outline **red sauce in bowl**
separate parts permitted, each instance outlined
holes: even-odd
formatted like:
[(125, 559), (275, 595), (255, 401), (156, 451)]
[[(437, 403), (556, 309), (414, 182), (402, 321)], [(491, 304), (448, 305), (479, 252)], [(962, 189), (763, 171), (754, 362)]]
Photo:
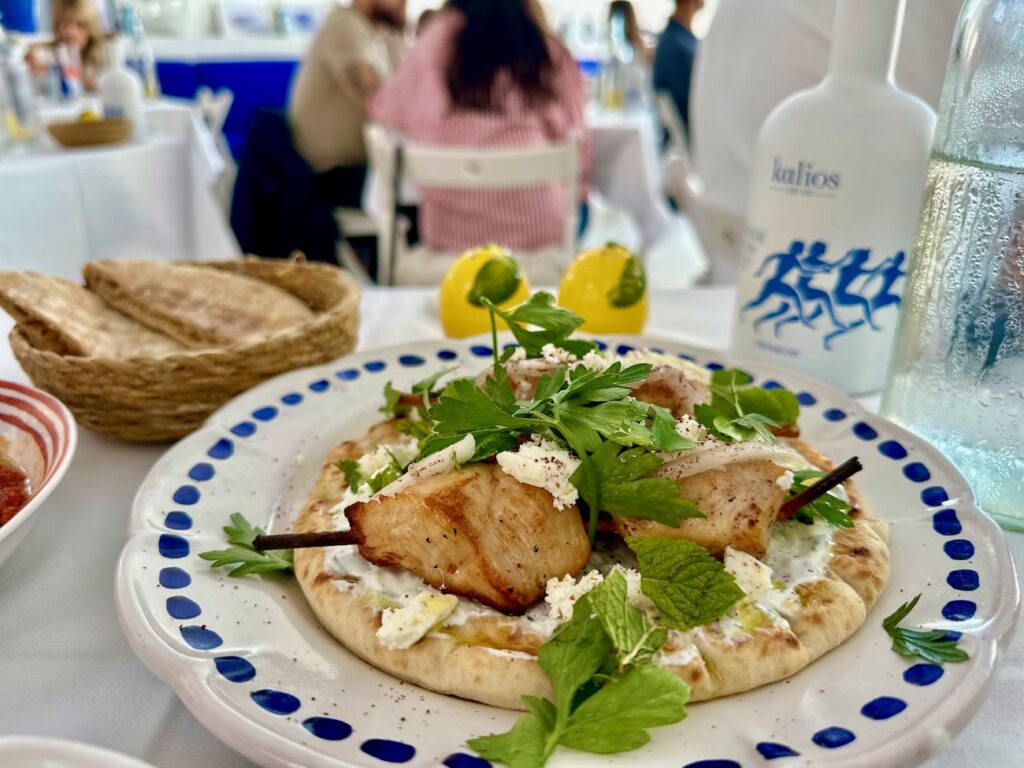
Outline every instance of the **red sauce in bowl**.
[(9, 521), (26, 503), (30, 494), (29, 483), (25, 473), (8, 462), (0, 460), (0, 527)]

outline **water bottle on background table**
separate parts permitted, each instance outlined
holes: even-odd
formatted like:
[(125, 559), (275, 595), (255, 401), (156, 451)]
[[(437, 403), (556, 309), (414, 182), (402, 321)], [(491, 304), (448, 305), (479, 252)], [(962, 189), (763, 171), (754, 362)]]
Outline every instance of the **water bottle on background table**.
[(974, 489), (982, 508), (1006, 527), (1024, 530), (1024, 0), (968, 0), (959, 19), (942, 94), (936, 138), (929, 168), (926, 197), (905, 292), (903, 313), (882, 404), (883, 414), (933, 442), (962, 470)]
[(804, 371), (855, 395), (880, 390), (897, 320), (902, 284), (921, 204), (935, 115), (923, 101), (896, 88), (893, 74), (904, 9), (903, 0), (838, 0), (827, 75), (819, 85), (788, 98), (769, 115), (759, 134), (753, 167), (746, 250), (738, 287), (738, 307), (733, 339), (735, 352)]

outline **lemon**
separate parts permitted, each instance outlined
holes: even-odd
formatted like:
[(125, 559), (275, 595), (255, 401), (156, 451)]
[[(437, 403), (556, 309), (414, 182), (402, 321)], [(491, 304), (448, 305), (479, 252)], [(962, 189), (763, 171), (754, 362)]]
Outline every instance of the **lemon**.
[(641, 333), (648, 315), (648, 298), (646, 288), (646, 275), (641, 261), (626, 248), (616, 243), (609, 243), (605, 246), (581, 253), (568, 268), (560, 284), (558, 302), (560, 306), (574, 311), (586, 321), (580, 330), (598, 333)]
[[(440, 294), (440, 313), (443, 327), (447, 336), (459, 338), (490, 332), (490, 315), (482, 303), (485, 298), (502, 308), (517, 305), (529, 296), (529, 287), (515, 260), (507, 250), (495, 244), (488, 244), (463, 253), (449, 269), (441, 285)], [(497, 324), (500, 330), (508, 327), (500, 319)]]
[(78, 116), (78, 122), (96, 122), (100, 120), (100, 115), (95, 110), (89, 109), (84, 109)]

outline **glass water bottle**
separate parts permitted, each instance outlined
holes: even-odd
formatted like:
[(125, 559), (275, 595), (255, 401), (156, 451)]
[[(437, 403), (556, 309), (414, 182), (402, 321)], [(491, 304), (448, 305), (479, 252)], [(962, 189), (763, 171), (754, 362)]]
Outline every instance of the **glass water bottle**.
[(932, 442), (960, 468), (974, 489), (982, 508), (1006, 527), (1024, 530), (1024, 0), (967, 0), (958, 22), (942, 95), (924, 205), (911, 262), (897, 340), (882, 403), (882, 413)]

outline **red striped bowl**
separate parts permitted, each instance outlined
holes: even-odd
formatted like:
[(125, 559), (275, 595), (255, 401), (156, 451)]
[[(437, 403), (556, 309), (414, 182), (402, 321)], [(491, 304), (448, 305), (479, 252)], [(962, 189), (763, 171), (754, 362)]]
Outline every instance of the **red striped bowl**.
[(4, 561), (26, 536), (33, 522), (33, 514), (61, 480), (71, 462), (77, 442), (77, 429), (72, 415), (62, 403), (50, 395), (28, 386), (0, 380), (0, 450), (25, 472), (30, 481), (31, 495), (23, 508), (9, 521), (0, 528), (0, 564)]

